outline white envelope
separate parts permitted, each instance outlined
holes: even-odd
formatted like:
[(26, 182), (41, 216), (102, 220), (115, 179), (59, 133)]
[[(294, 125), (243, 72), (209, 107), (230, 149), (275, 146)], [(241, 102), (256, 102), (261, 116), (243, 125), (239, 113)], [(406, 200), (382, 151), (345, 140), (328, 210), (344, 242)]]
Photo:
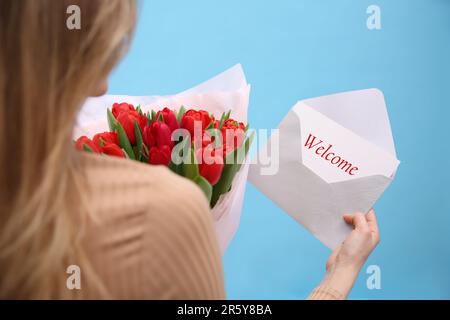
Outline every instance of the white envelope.
[[(107, 95), (101, 97), (88, 99), (79, 114), (73, 136), (76, 138), (82, 135), (90, 137), (99, 132), (108, 131), (108, 127), (106, 115), (106, 109), (116, 102), (127, 102), (136, 105), (140, 104), (143, 111), (152, 109), (156, 111), (165, 107), (178, 108), (182, 105), (194, 109), (201, 108), (213, 114), (219, 119), (223, 112), (232, 111), (231, 116), (238, 121), (247, 123), (247, 115), (250, 90), (250, 86), (247, 82), (242, 67), (238, 64), (222, 73), (199, 85), (186, 91), (171, 96), (141, 96)], [(218, 202), (212, 211), (218, 241), (222, 254), (226, 250), (239, 225), (249, 166), (245, 163), (235, 177), (230, 192), (221, 196)]]
[[(368, 212), (393, 180), (399, 163), (396, 154), (385, 102), (382, 92), (376, 89), (370, 89), (343, 93), (300, 101), (290, 111), (280, 124), (278, 136), (272, 136), (267, 145), (268, 150), (279, 148), (279, 165), (277, 171), (269, 175), (262, 174), (264, 166), (257, 161), (250, 168), (249, 179), (256, 187), (271, 199), (327, 246), (332, 249), (339, 246), (352, 229), (341, 219), (345, 213)], [(268, 154), (265, 147), (258, 152)]]

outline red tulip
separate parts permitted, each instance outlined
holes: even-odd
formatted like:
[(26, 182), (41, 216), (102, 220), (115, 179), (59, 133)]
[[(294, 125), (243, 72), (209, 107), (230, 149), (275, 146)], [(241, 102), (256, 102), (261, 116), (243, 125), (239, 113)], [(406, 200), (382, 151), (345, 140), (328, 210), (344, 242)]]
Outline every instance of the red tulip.
[(171, 151), (169, 147), (170, 146), (165, 145), (161, 147), (152, 147), (149, 152), (149, 156), (148, 160), (150, 164), (157, 165), (163, 165), (168, 166), (169, 163), (171, 159)]
[(169, 146), (171, 149), (174, 143), (171, 138), (171, 130), (168, 125), (164, 123), (159, 121), (156, 121), (151, 124), (151, 133), (154, 139), (156, 146), (160, 147), (165, 146)]
[(143, 132), (143, 141), (146, 146), (150, 149), (155, 146), (156, 146), (155, 138), (154, 138), (152, 133), (151, 130), (151, 126), (145, 126)]
[(126, 113), (132, 111), (136, 111), (133, 105), (132, 104), (124, 103), (114, 103), (112, 109), (112, 113), (116, 119), (118, 118), (121, 113)]
[(82, 136), (78, 138), (75, 144), (76, 149), (81, 151), (85, 151), (84, 147), (85, 145), (92, 150), (92, 152), (96, 153), (100, 153), (100, 150), (92, 140), (85, 136)]
[(223, 125), (222, 130), (223, 128), (232, 129), (238, 129), (245, 130), (245, 126), (244, 123), (236, 121), (236, 120), (229, 118), (231, 119), (226, 120)]
[(181, 123), (181, 128), (185, 129), (189, 131), (192, 139), (194, 137), (194, 133), (195, 123), (197, 122), (201, 124), (201, 128), (203, 132), (206, 128), (214, 119), (214, 117), (210, 116), (209, 113), (203, 110), (198, 111), (194, 110), (188, 110), (183, 116)]
[(138, 112), (138, 125), (141, 131), (141, 135), (143, 133), (144, 129), (147, 125), (147, 119), (146, 115), (143, 114), (139, 114)]
[(102, 153), (112, 156), (123, 158), (127, 158), (126, 157), (123, 151), (118, 145), (114, 144), (108, 144), (103, 147), (102, 148)]
[(165, 108), (161, 111), (157, 112), (156, 117), (158, 120), (161, 113), (163, 117), (163, 122), (168, 125), (171, 131), (172, 132), (180, 127), (179, 126), (176, 116), (174, 112), (168, 108)]
[(122, 125), (129, 140), (132, 145), (135, 145), (136, 141), (134, 127), (135, 120), (139, 122), (139, 114), (136, 112), (124, 112), (119, 114), (117, 121)]
[(195, 145), (196, 149), (199, 149), (207, 147), (213, 143), (214, 142), (213, 137), (208, 131), (205, 131), (201, 137), (200, 138), (202, 139), (196, 138), (195, 141)]
[(196, 156), (198, 161), (199, 171), (200, 175), (206, 179), (212, 186), (216, 185), (219, 181), (221, 177), (224, 166), (223, 156), (221, 148), (213, 149), (212, 145), (203, 149), (197, 149)]
[[(245, 124), (241, 122), (239, 122), (235, 120), (230, 118), (231, 119), (225, 120), (222, 126), (222, 130), (225, 129), (240, 129), (245, 130)], [(220, 124), (220, 122), (219, 120), (215, 120), (214, 124), (214, 128), (218, 129)]]
[(223, 133), (223, 146), (225, 154), (229, 154), (228, 153), (233, 151), (242, 146), (245, 140), (245, 133), (242, 129), (238, 129), (234, 130), (226, 129)]
[(95, 135), (92, 140), (97, 146), (101, 148), (102, 147), (109, 144), (113, 144), (118, 145), (118, 134), (115, 132), (103, 132), (105, 133), (100, 133)]
[[(238, 122), (232, 119), (227, 119), (224, 123), (221, 130), (222, 133), (223, 149), (226, 154), (242, 146), (245, 139), (245, 126), (242, 122)], [(220, 122), (216, 121), (214, 125), (218, 129)]]

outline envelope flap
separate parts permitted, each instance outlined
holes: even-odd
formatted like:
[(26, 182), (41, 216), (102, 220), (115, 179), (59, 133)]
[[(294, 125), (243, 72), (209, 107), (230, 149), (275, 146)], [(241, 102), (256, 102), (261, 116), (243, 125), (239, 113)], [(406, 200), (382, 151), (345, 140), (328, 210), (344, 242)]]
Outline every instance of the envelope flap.
[(380, 147), (396, 157), (396, 153), (390, 124), (383, 94), (379, 89), (368, 89), (364, 90), (353, 91), (304, 100), (301, 101), (329, 118), (352, 131), (356, 134), (365, 139)]
[(367, 140), (318, 111), (303, 102), (299, 102), (293, 109), (300, 120), (301, 124), (302, 154), (303, 163), (314, 172), (319, 175), (326, 181), (330, 183), (340, 181), (356, 179), (366, 176), (371, 176), (380, 174), (390, 178), (396, 171), (398, 164), (398, 160), (388, 152)]

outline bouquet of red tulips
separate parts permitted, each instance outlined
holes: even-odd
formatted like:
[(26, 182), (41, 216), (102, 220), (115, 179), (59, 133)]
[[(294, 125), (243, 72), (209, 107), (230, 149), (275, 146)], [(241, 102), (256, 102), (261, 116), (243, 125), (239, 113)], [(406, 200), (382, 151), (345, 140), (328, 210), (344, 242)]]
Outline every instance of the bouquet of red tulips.
[(166, 108), (157, 112), (152, 110), (145, 113), (140, 106), (135, 107), (127, 103), (114, 103), (111, 109), (107, 109), (107, 118), (110, 131), (96, 134), (91, 139), (85, 136), (78, 138), (75, 144), (77, 149), (85, 151), (130, 159), (151, 164), (168, 166), (173, 172), (191, 180), (201, 188), (208, 199), (212, 208), (216, 204), (220, 197), (231, 189), (233, 180), (245, 160), (254, 135), (247, 135), (248, 125), (231, 119), (231, 112), (223, 113), (220, 119), (216, 119), (213, 115), (204, 110), (186, 110), (183, 106), (176, 110)]

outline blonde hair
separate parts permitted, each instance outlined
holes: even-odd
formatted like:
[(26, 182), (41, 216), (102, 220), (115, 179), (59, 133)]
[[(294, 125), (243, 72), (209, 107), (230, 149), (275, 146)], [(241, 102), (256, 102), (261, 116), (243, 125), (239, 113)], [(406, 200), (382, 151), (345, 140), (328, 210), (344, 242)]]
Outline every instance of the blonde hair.
[[(127, 48), (134, 29), (136, 14), (136, 2), (131, 0), (1, 0), (0, 5), (0, 244), (0, 298), (16, 299), (21, 298), (72, 298), (66, 287), (66, 268), (73, 263), (79, 265), (83, 271), (83, 277), (98, 279), (90, 266), (80, 245), (81, 229), (88, 208), (83, 207), (83, 178), (77, 171), (77, 163), (72, 141), (73, 128), (79, 108), (88, 95), (104, 80)], [(69, 30), (66, 23), (68, 17), (67, 8), (71, 5), (77, 5), (81, 11), (81, 29)], [(101, 281), (90, 283), (100, 293), (106, 294)]]

